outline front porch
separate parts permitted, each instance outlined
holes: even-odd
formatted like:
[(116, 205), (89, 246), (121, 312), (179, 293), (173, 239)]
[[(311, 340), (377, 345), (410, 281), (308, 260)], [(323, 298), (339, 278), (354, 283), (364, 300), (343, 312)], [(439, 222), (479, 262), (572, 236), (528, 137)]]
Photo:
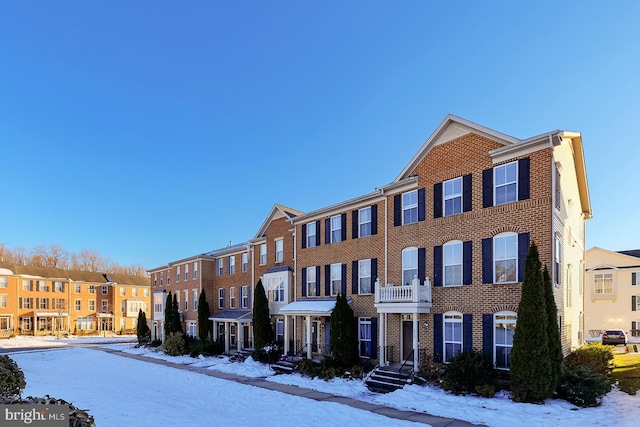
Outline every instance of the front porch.
[(224, 343), (224, 354), (230, 354), (235, 353), (247, 349), (253, 349), (252, 311), (248, 310), (227, 310), (209, 317), (209, 320), (213, 322), (213, 328), (214, 340)]

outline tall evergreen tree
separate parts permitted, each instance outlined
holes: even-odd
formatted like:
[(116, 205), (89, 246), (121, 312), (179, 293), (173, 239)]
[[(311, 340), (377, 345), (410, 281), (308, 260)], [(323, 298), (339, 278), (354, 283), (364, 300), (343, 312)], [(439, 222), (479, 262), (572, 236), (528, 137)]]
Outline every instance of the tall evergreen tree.
[(206, 294), (203, 288), (198, 300), (198, 336), (201, 341), (206, 341), (210, 337), (211, 325), (209, 320), (210, 314), (210, 308), (206, 298)]
[(346, 296), (339, 293), (336, 298), (336, 304), (331, 314), (330, 321), (330, 349), (335, 361), (341, 366), (346, 367), (352, 366), (358, 362), (358, 353), (356, 331), (356, 323), (353, 311), (349, 305)]
[(182, 324), (180, 318), (179, 308), (179, 304), (177, 298), (177, 292), (173, 295), (172, 314), (172, 332), (179, 332), (183, 334)]
[(551, 381), (549, 395), (551, 396), (556, 391), (560, 378), (563, 359), (563, 354), (559, 330), (557, 322), (557, 308), (554, 297), (553, 291), (553, 287), (550, 275), (546, 265), (545, 264), (543, 272), (543, 277), (545, 292), (547, 319), (547, 333), (549, 345), (549, 353), (551, 368)]
[(166, 340), (169, 336), (172, 331), (172, 325), (173, 319), (172, 315), (173, 311), (173, 303), (172, 294), (170, 290), (166, 297), (165, 303), (164, 322), (164, 336)]
[(264, 287), (260, 279), (256, 285), (254, 294), (253, 305), (253, 320), (254, 344), (256, 349), (262, 348), (272, 342), (274, 335), (270, 320), (269, 307)]
[(148, 341), (150, 334), (150, 330), (147, 324), (146, 316), (145, 312), (140, 309), (139, 311), (137, 324), (136, 331), (139, 345), (140, 344)]
[(548, 397), (551, 383), (551, 366), (549, 354), (548, 333), (548, 320), (543, 275), (537, 247), (533, 243), (529, 249), (525, 264), (524, 277), (522, 284), (521, 298), (518, 308), (518, 315), (513, 342), (510, 373), (511, 377), (511, 388), (513, 400), (523, 402), (541, 402)]

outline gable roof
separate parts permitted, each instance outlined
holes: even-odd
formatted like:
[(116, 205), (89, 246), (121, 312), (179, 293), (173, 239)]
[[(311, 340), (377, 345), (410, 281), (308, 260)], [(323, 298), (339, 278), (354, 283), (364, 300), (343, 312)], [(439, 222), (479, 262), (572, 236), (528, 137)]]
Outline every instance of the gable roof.
[(272, 208), (268, 215), (256, 234), (254, 239), (259, 239), (264, 236), (269, 225), (273, 220), (278, 219), (283, 217), (290, 220), (298, 216), (303, 214), (303, 212), (293, 209), (287, 207), (279, 204), (275, 204)]
[(616, 251), (621, 254), (638, 258), (640, 258), (640, 249), (636, 249), (638, 250), (632, 250)]

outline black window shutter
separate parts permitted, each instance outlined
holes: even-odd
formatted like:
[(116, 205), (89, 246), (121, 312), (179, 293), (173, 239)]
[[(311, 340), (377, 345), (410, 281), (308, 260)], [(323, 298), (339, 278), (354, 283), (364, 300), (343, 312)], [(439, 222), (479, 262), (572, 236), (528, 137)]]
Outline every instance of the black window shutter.
[(342, 264), (341, 267), (341, 291), (343, 296), (347, 296), (347, 282), (346, 284), (347, 278), (347, 271), (346, 264)]
[(320, 278), (321, 276), (321, 268), (320, 266), (316, 266), (316, 296), (320, 296), (321, 284)]
[(483, 191), (483, 208), (485, 208), (493, 206), (493, 168), (489, 169), (483, 170), (483, 175), (482, 173), (483, 179), (482, 185)]
[(637, 273), (633, 272), (635, 273), (632, 273), (632, 285), (637, 285)]
[(426, 253), (425, 248), (419, 248), (418, 251), (418, 278), (420, 283), (418, 284), (423, 284), (423, 283), (425, 279), (425, 269)]
[(443, 285), (442, 281), (443, 277), (443, 246), (434, 246), (434, 258), (433, 286), (438, 287)]
[(359, 293), (358, 290), (359, 286), (358, 285), (358, 261), (356, 260), (357, 261), (352, 261), (352, 295), (355, 295)]
[(462, 208), (463, 212), (472, 211), (472, 174), (469, 174), (462, 177), (463, 184), (462, 203)]
[(424, 221), (426, 218), (426, 206), (425, 202), (426, 198), (425, 193), (425, 188), (422, 188), (418, 189), (418, 221)]
[(632, 306), (631, 310), (634, 311), (638, 310), (637, 309), (637, 298), (634, 294), (634, 296), (632, 296)]
[(518, 282), (522, 282), (524, 275), (524, 270), (526, 258), (529, 250), (530, 242), (530, 233), (519, 233), (518, 236), (518, 279), (517, 277)]
[(341, 241), (346, 241), (347, 237), (347, 217), (346, 213), (342, 213), (341, 216)]
[(486, 238), (482, 240), (482, 277), (483, 283), (488, 284), (493, 283), (493, 238)]
[(378, 275), (378, 262), (377, 258), (372, 258), (371, 261), (371, 278), (372, 294), (374, 291), (375, 283), (377, 279)]
[(302, 238), (301, 245), (302, 248), (306, 248), (306, 247), (307, 241), (306, 243), (307, 237), (307, 226), (306, 224), (302, 224), (301, 229)]
[(463, 314), (463, 351), (469, 351), (473, 350), (472, 329), (472, 314)]
[(315, 238), (316, 242), (315, 244), (316, 246), (320, 246), (321, 245), (320, 232), (320, 226), (321, 222), (322, 221), (318, 220), (316, 222), (316, 233)]
[(352, 239), (357, 239), (359, 236), (359, 230), (358, 211), (357, 209), (352, 211)]
[(376, 235), (378, 230), (378, 206), (376, 205), (372, 205), (371, 208), (371, 233), (372, 235)]
[(530, 158), (527, 157), (519, 160), (518, 169), (518, 200), (525, 200), (530, 198)]
[(402, 211), (401, 200), (401, 196), (402, 195), (398, 194), (394, 196), (394, 207), (393, 205), (394, 213), (394, 226), (398, 226), (402, 225)]
[(434, 186), (434, 218), (439, 218), (443, 216), (443, 209), (442, 205), (443, 201), (443, 183), (435, 183)]
[(442, 314), (434, 314), (434, 326), (433, 324), (434, 332), (434, 361), (439, 363), (443, 361), (443, 318)]
[[(332, 219), (329, 218), (325, 219), (325, 234), (324, 232), (325, 238), (325, 244), (330, 244), (331, 242), (331, 223), (330, 225), (331, 220)], [(318, 229), (317, 232), (318, 234)]]
[(301, 273), (302, 287), (302, 291), (301, 293), (302, 297), (306, 297), (307, 295), (307, 273), (306, 268), (302, 268)]
[(375, 359), (377, 358), (378, 336), (378, 318), (372, 317), (371, 320), (371, 351), (370, 358)]
[(463, 285), (472, 285), (472, 241), (463, 242)]
[(325, 265), (325, 296), (331, 296), (331, 266), (329, 265)]
[(482, 314), (482, 334), (483, 332), (482, 341), (482, 350), (485, 356), (489, 357), (493, 361), (493, 314)]

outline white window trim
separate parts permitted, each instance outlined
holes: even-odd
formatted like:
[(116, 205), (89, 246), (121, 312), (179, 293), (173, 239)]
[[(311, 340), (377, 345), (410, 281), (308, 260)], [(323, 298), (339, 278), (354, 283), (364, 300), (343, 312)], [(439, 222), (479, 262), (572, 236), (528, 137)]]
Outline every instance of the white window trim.
[[(275, 262), (278, 263), (283, 262), (284, 258), (284, 242), (283, 238), (279, 238), (275, 240), (275, 248), (276, 246), (275, 255)], [(279, 247), (280, 244), (280, 249)]]
[[(343, 226), (342, 221), (342, 216), (340, 215), (335, 215), (330, 218), (330, 243), (337, 243), (342, 241), (342, 230)], [(334, 232), (338, 232), (339, 236), (334, 238)], [(335, 222), (340, 224), (340, 227), (338, 227), (334, 224), (334, 220), (336, 220)]]
[[(373, 288), (374, 286), (372, 282), (371, 259), (364, 259), (358, 261), (358, 293), (364, 295), (373, 293)], [(367, 278), (369, 279), (369, 292), (363, 292), (362, 280)], [(363, 269), (362, 267), (363, 263), (368, 263), (369, 267), (368, 269), (369, 275), (364, 277), (362, 274)]]
[[(312, 296), (318, 296), (320, 295), (315, 295), (316, 293), (316, 285), (317, 281), (316, 272), (316, 268), (315, 266), (313, 267), (307, 267), (306, 278), (306, 282), (305, 286), (307, 286), (307, 297)], [(314, 280), (310, 282), (310, 276), (309, 272), (313, 270), (313, 276)]]
[(218, 307), (219, 309), (223, 309), (224, 307), (224, 288), (219, 288), (218, 291)]
[(235, 274), (235, 255), (230, 255), (229, 258), (229, 274)]
[[(613, 295), (615, 291), (615, 285), (614, 274), (610, 273), (598, 272), (594, 272), (593, 277), (593, 289), (594, 295)], [(604, 284), (605, 276), (610, 276), (611, 280), (611, 292), (605, 292)], [(598, 276), (602, 276), (599, 284)], [(602, 292), (597, 292), (599, 288)]]
[[(373, 332), (371, 323), (371, 317), (358, 317), (358, 349), (359, 357), (364, 358), (370, 358), (361, 352), (362, 347), (362, 343), (369, 342), (371, 346), (378, 344), (376, 343), (372, 343), (372, 338)], [(369, 334), (368, 340), (366, 337), (362, 337), (362, 333), (361, 325), (365, 324), (369, 325)]]
[[(514, 317), (516, 319), (503, 319), (500, 323), (517, 325), (517, 313), (509, 311), (502, 311), (494, 314), (493, 317), (492, 331), (493, 337), (493, 358), (494, 366), (496, 366), (496, 369), (503, 370), (509, 370), (509, 367), (497, 367), (496, 350), (498, 346), (497, 340), (495, 334), (496, 329), (497, 317), (503, 316)], [(500, 345), (501, 347), (505, 347), (513, 348), (513, 343), (511, 346), (505, 345)]]
[[(417, 247), (408, 247), (403, 249), (401, 254), (402, 280), (401, 286), (408, 285), (404, 281), (405, 275), (405, 271), (414, 271), (415, 269), (416, 274), (411, 278), (411, 282), (417, 276), (418, 272), (418, 254), (419, 252)], [(404, 261), (405, 259), (404, 254), (414, 250), (415, 252), (416, 265), (415, 268), (406, 268)], [(409, 281), (409, 286), (411, 283)]]
[[(442, 314), (442, 318), (443, 322), (442, 323), (443, 330), (442, 331), (443, 346), (442, 350), (443, 360), (445, 363), (449, 363), (450, 357), (454, 357), (458, 353), (463, 351), (464, 341), (463, 314), (455, 311), (450, 311)], [(460, 342), (453, 339), (447, 340), (446, 328), (448, 323), (451, 324), (459, 325), (460, 331)], [(460, 346), (460, 350), (449, 357), (446, 350), (447, 348), (447, 344), (455, 344)]]
[(236, 296), (235, 298), (235, 293), (236, 287), (230, 287), (229, 290), (229, 308), (231, 309), (236, 308), (235, 306)]
[[(331, 276), (330, 277), (330, 284), (331, 296), (336, 296), (340, 292), (342, 292), (342, 264), (338, 263), (333, 263), (335, 264), (331, 264), (330, 271)], [(335, 287), (336, 282), (337, 283), (341, 284), (336, 291)], [(336, 279), (336, 271), (338, 277)]]
[[(492, 242), (492, 246), (493, 254), (492, 252), (493, 284), (501, 284), (518, 283), (518, 234), (511, 232), (504, 232), (506, 233), (501, 233), (493, 237)], [(514, 236), (515, 240), (515, 254), (514, 258), (507, 258), (497, 259), (495, 253), (496, 255), (496, 239), (502, 239)], [(514, 280), (510, 281), (511, 280), (499, 281), (497, 279), (498, 274), (496, 266), (496, 261), (507, 261), (513, 259), (515, 262), (515, 269)]]
[(267, 261), (267, 247), (266, 243), (264, 243), (260, 245), (260, 261), (259, 259), (260, 265), (266, 265)]
[[(443, 182), (442, 189), (442, 217), (449, 216), (459, 214), (463, 212), (463, 202), (462, 198), (463, 190), (463, 186), (462, 177), (459, 177), (449, 180)], [(449, 213), (446, 212), (446, 202), (455, 199), (460, 199), (460, 210)], [(457, 180), (460, 184), (460, 193), (452, 193), (448, 195), (446, 193), (447, 184), (454, 184)]]
[[(401, 201), (402, 207), (401, 211), (402, 221), (402, 225), (406, 225), (416, 223), (418, 222), (418, 203), (419, 205), (418, 196), (418, 190), (411, 190), (413, 191), (406, 192), (401, 195)], [(405, 222), (405, 211), (411, 210), (416, 209), (416, 220), (411, 222)], [(415, 199), (416, 199), (415, 203), (412, 203), (405, 205), (405, 197), (415, 192)]]
[[(443, 245), (442, 250), (443, 270), (442, 268), (443, 276), (442, 285), (445, 287), (449, 287), (462, 286), (464, 281), (463, 274), (464, 274), (463, 267), (464, 262), (463, 258), (464, 254), (463, 246), (463, 242), (458, 240), (448, 242)], [(460, 252), (460, 263), (455, 263), (447, 264), (447, 255), (446, 257), (447, 248), (453, 247), (454, 245), (458, 247)], [(451, 284), (447, 284), (447, 267), (454, 267), (459, 266), (460, 271), (459, 275), (460, 279), (459, 283)]]
[[(519, 165), (517, 161), (493, 167), (493, 201), (495, 206), (511, 203), (518, 201), (518, 183), (519, 169)], [(515, 180), (507, 182), (500, 184), (501, 185), (496, 184), (496, 172), (498, 169), (505, 168), (512, 165), (515, 166)], [(501, 203), (497, 203), (497, 191), (498, 187), (504, 187), (512, 184), (515, 184), (515, 200), (511, 200)]]
[(242, 267), (241, 265), (242, 272), (247, 272), (248, 270), (248, 254), (246, 253), (242, 253), (241, 258)]
[(249, 287), (249, 285), (242, 286), (242, 295), (241, 308), (249, 308)]
[[(368, 237), (372, 235), (372, 208), (373, 207), (369, 206), (364, 208), (359, 209), (358, 214), (358, 237)], [(362, 216), (363, 211), (369, 211), (369, 217), (368, 221), (364, 221), (362, 220), (363, 216), (363, 214)], [(363, 225), (369, 224), (369, 234), (363, 234), (362, 232)]]
[[(316, 226), (316, 222), (315, 221), (313, 222), (307, 223), (307, 234), (306, 239), (307, 239), (306, 243), (306, 247), (316, 247), (318, 241), (317, 237), (317, 233), (318, 231)], [(309, 227), (312, 226), (313, 228), (313, 233), (309, 233)], [(314, 240), (313, 244), (310, 243), (310, 237), (313, 236)]]

